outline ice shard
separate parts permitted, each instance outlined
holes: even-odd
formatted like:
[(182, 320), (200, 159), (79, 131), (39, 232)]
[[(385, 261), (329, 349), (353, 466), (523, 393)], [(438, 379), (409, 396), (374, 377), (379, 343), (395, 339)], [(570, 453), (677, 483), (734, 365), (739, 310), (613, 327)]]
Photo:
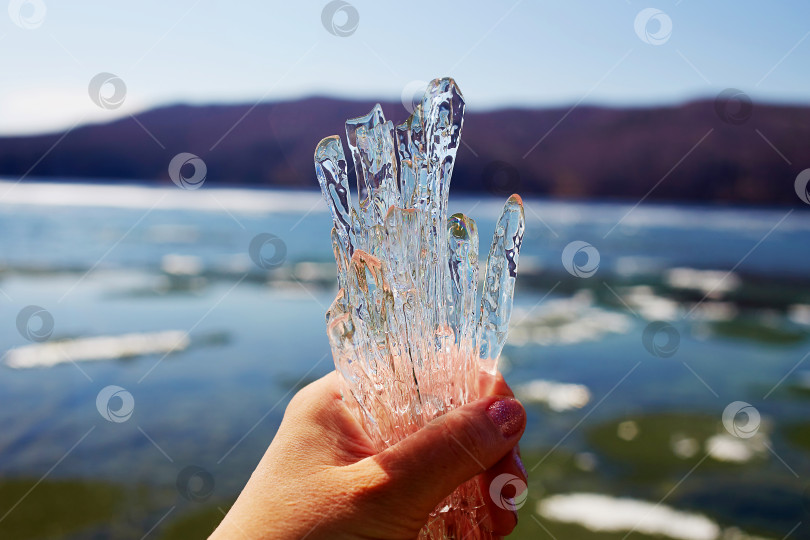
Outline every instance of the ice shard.
[(497, 371), (497, 362), (507, 337), (508, 325), (511, 316), (515, 279), (517, 275), (519, 253), (524, 232), (524, 212), (521, 197), (513, 194), (507, 201), (500, 218), (497, 223), (488, 259), (482, 294), (480, 328), (480, 361), (482, 369), (492, 374)]
[[(396, 126), (385, 118), (378, 104), (366, 115), (346, 121), (346, 133), (357, 180), (357, 208), (349, 192), (349, 170), (339, 135), (326, 138), (318, 144), (315, 154), (315, 171), (334, 223), (331, 236), (337, 267), (339, 292), (326, 314), (327, 332), (344, 399), (379, 451), (401, 440), (437, 416), (477, 398), (479, 373), (495, 373), (508, 328), (525, 220), (520, 196), (510, 196), (498, 221), (486, 263), (483, 289), (478, 302), (479, 264), (477, 223), (461, 213), (447, 217), (450, 182), (462, 131), (465, 101), (453, 78), (432, 80), (410, 118)], [(490, 497), (473, 480), (461, 486), (435, 509), (419, 538), (435, 540), (447, 538), (489, 539), (493, 537), (478, 526), (486, 516), (485, 497)]]

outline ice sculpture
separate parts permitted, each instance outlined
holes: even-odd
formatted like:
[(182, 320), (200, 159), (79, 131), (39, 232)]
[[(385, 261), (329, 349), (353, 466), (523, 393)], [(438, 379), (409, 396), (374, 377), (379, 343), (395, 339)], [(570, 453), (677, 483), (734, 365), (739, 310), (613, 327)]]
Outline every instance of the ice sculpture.
[[(398, 126), (385, 119), (379, 103), (367, 115), (346, 121), (346, 134), (357, 180), (358, 207), (352, 205), (348, 182), (348, 166), (339, 135), (324, 138), (314, 152), (317, 177), (334, 221), (331, 238), (337, 265), (339, 292), (326, 314), (327, 331), (344, 398), (379, 450), (398, 442), (434, 418), (477, 397), (479, 369), (494, 374), (507, 334), (524, 225), (523, 203), (518, 195), (510, 196), (497, 223), (486, 266), (480, 309), (476, 311), (479, 276), (477, 227), (474, 221), (461, 213), (447, 217), (449, 184), (460, 140), (465, 102), (453, 78), (434, 79), (410, 117)], [(460, 487), (434, 511), (419, 538), (490, 538), (478, 525), (484, 517), (484, 494), (473, 480)]]

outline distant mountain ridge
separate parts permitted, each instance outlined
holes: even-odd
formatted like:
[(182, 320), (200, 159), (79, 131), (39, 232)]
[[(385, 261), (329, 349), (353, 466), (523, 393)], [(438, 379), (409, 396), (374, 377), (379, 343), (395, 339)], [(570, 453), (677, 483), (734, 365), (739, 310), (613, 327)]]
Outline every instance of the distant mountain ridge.
[[(777, 205), (798, 203), (793, 184), (798, 172), (810, 166), (810, 106), (755, 105), (751, 111), (728, 109), (710, 100), (666, 107), (636, 108), (609, 108), (586, 106), (552, 109), (509, 109), (467, 113), (452, 182), (452, 190), (506, 195), (512, 192), (556, 198), (710, 202)], [(0, 176), (18, 178), (30, 170), (29, 178), (54, 177), (104, 181), (133, 180), (169, 183), (168, 162), (179, 152), (190, 152), (204, 159), (208, 172), (205, 185), (316, 188), (312, 156), (316, 143), (325, 136), (343, 133), (345, 119), (368, 113), (374, 102), (314, 97), (300, 100), (248, 105), (169, 106), (152, 110), (107, 124), (80, 126), (63, 137), (62, 133), (32, 136), (0, 137)], [(400, 123), (408, 114), (400, 103), (382, 103), (387, 118)]]

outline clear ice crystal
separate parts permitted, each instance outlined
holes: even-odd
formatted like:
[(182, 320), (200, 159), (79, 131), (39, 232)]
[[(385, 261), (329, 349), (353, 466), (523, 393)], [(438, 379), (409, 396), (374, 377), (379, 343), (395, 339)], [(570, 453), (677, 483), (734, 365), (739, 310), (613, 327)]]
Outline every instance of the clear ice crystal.
[[(331, 238), (337, 266), (339, 291), (326, 315), (327, 332), (343, 396), (379, 451), (396, 443), (437, 417), (478, 397), (479, 372), (494, 373), (507, 335), (524, 226), (523, 204), (518, 194), (509, 198), (498, 221), (487, 260), (480, 305), (476, 302), (479, 279), (478, 233), (475, 221), (461, 213), (447, 217), (449, 186), (462, 130), (465, 101), (453, 78), (433, 79), (410, 118), (398, 125), (386, 120), (378, 103), (369, 114), (346, 121), (346, 134), (357, 180), (357, 208), (351, 202), (347, 162), (339, 135), (324, 138), (315, 150), (316, 175), (334, 223)], [(484, 497), (488, 496), (474, 480), (463, 485), (437, 507), (419, 538), (492, 538), (477, 526), (485, 516)]]

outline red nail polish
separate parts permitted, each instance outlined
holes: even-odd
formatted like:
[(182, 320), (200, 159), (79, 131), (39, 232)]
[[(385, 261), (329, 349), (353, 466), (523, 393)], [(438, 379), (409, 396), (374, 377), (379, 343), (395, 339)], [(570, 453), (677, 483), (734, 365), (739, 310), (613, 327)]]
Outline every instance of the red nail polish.
[(517, 400), (509, 398), (496, 401), (488, 407), (487, 412), (492, 421), (499, 427), (504, 437), (509, 438), (513, 436), (519, 432), (523, 426), (525, 413), (523, 408)]

